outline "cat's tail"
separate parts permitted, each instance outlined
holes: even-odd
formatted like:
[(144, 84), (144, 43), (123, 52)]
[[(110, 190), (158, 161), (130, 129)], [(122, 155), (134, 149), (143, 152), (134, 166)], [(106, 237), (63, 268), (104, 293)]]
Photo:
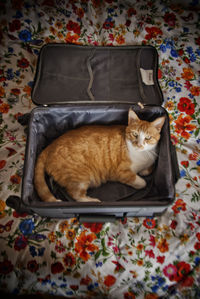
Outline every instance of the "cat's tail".
[(50, 191), (46, 182), (45, 177), (45, 162), (47, 153), (48, 152), (44, 151), (39, 155), (37, 162), (36, 163), (35, 169), (34, 182), (35, 188), (38, 194), (42, 201), (49, 202), (54, 202), (58, 201), (53, 195)]

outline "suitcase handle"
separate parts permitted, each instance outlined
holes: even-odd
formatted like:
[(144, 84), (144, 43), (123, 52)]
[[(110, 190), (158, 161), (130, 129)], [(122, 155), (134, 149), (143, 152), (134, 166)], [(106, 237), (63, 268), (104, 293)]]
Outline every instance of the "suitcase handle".
[(102, 215), (104, 214), (100, 215), (99, 214), (97, 215), (90, 215), (84, 214), (86, 215), (80, 215), (79, 214), (78, 219), (80, 223), (86, 223), (84, 222), (89, 223), (87, 222), (92, 223), (97, 223), (112, 222), (112, 223), (116, 221), (117, 220), (116, 216), (110, 215)]

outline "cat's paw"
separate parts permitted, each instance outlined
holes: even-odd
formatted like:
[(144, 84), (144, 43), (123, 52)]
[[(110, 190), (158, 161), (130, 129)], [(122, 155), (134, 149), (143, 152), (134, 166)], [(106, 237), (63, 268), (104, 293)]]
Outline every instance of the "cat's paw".
[(146, 181), (142, 178), (140, 176), (136, 175), (136, 177), (132, 185), (135, 189), (141, 189), (146, 187)]
[(81, 202), (101, 202), (99, 199), (90, 197), (88, 196), (81, 198), (78, 200), (76, 201)]

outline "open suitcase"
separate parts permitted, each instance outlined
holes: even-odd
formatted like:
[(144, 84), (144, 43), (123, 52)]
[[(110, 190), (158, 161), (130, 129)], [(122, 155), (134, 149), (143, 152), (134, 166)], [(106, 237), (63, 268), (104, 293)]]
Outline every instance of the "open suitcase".
[[(156, 49), (150, 46), (133, 46), (101, 47), (58, 44), (47, 44), (42, 48), (40, 53), (32, 96), (33, 101), (38, 105), (30, 114), (29, 125), (23, 176), (22, 197), (10, 196), (7, 200), (7, 204), (20, 212), (35, 213), (45, 217), (60, 218), (79, 217), (80, 221), (104, 222), (127, 216), (150, 216), (161, 215), (174, 199), (175, 193), (175, 186), (179, 173), (175, 149), (170, 140), (169, 118), (166, 110), (161, 106), (163, 99), (157, 77), (158, 55)], [(155, 168), (152, 174), (145, 178), (147, 182), (147, 188), (137, 190), (117, 182), (109, 182), (87, 192), (92, 196), (100, 198), (101, 202), (93, 202), (81, 203), (75, 201), (67, 195), (65, 191), (49, 178), (46, 177), (50, 190), (62, 201), (53, 203), (41, 202), (34, 189), (33, 180), (35, 163), (38, 155), (51, 141), (70, 129), (87, 124), (127, 124), (128, 118), (128, 111), (131, 106), (140, 118), (151, 121), (159, 116), (166, 115), (166, 119), (159, 144), (159, 153)], [(143, 107), (137, 103), (142, 103)]]

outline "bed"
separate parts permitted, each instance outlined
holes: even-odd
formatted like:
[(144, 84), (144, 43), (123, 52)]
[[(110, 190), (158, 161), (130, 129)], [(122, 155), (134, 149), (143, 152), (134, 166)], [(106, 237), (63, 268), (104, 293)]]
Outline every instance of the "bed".
[[(55, 295), (70, 298), (143, 298), (147, 299), (162, 298), (200, 298), (200, 139), (199, 135), (200, 125), (200, 34), (199, 1), (161, 1), (151, 0), (147, 1), (85, 0), (41, 0), (33, 1), (15, 0), (5, 1), (1, 0), (0, 6), (0, 172), (0, 292), (17, 295)], [(154, 46), (159, 54), (159, 63), (158, 76), (164, 99), (163, 107), (168, 111), (170, 119), (171, 139), (176, 148), (180, 172), (180, 178), (176, 186), (176, 196), (174, 201), (162, 216), (151, 218), (139, 217), (130, 217), (110, 223), (79, 223), (76, 218), (63, 220), (44, 218), (34, 215), (20, 214), (6, 205), (6, 199), (12, 194), (20, 196), (27, 131), (26, 115), (34, 108), (31, 94), (38, 55), (41, 47), (45, 44), (53, 42), (100, 46), (138, 45), (145, 44)]]

